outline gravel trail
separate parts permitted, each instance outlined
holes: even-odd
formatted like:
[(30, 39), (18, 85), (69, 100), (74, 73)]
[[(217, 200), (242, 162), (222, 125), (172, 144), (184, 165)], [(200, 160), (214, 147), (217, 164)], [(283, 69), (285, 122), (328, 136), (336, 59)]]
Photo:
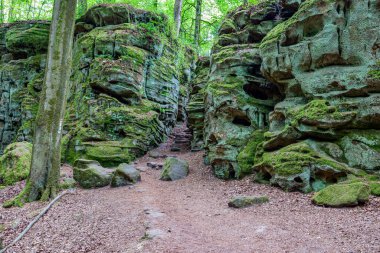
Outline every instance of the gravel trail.
[[(168, 142), (156, 149), (158, 154), (175, 156), (188, 161), (190, 165), (190, 175), (185, 179), (173, 182), (165, 182), (158, 180), (160, 171), (148, 168), (147, 162), (163, 163), (164, 158), (153, 159), (147, 155), (136, 162), (135, 166), (142, 171), (142, 182), (133, 187), (127, 187), (112, 189), (108, 187), (94, 190), (86, 190), (78, 189), (75, 194), (65, 196), (27, 233), (25, 237), (8, 251), (20, 253), (45, 252), (59, 253), (102, 252), (106, 253), (115, 252), (198, 252), (232, 253), (273, 252), (375, 252), (380, 252), (380, 198), (372, 198), (370, 204), (355, 208), (332, 209), (317, 207), (311, 204), (309, 195), (298, 193), (286, 193), (273, 187), (251, 183), (250, 178), (240, 181), (222, 181), (213, 177), (209, 168), (203, 164), (203, 152), (192, 153), (182, 147), (182, 152), (170, 152), (175, 138), (171, 138)], [(47, 203), (30, 203), (21, 208), (4, 209), (0, 207), (0, 239), (6, 246), (43, 208)], [(270, 203), (243, 209), (232, 209), (227, 206), (228, 199), (236, 195), (267, 195), (270, 199)], [(0, 190), (0, 200), (15, 194), (22, 187), (18, 186)], [(180, 135), (184, 128), (177, 128), (174, 133)]]

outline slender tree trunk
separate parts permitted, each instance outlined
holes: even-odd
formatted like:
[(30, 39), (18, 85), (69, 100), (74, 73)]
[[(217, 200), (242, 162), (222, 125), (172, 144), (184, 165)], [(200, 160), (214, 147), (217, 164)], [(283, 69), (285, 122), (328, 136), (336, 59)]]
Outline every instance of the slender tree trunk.
[(43, 89), (41, 95), (39, 110), (37, 115), (34, 136), (31, 170), (27, 183), (23, 191), (14, 201), (12, 205), (25, 203), (41, 199), (46, 200), (55, 196), (57, 192), (58, 183), (61, 161), (60, 151), (63, 120), (65, 110), (67, 89), (71, 72), (72, 54), (72, 48), (75, 19), (76, 0), (55, 0), (54, 5), (52, 21), (50, 31), (50, 36)]
[(0, 0), (0, 23), (5, 23), (5, 19), (4, 10), (5, 12), (4, 8), (5, 10), (4, 0)]
[(13, 16), (14, 4), (15, 6), (14, 0), (11, 0), (8, 12), (8, 21), (9, 23), (13, 21)]
[(88, 7), (88, 5), (87, 0), (79, 0), (78, 3), (78, 12), (79, 16), (82, 16), (87, 11)]
[(178, 37), (180, 32), (181, 26), (182, 8), (183, 4), (183, 0), (175, 0), (174, 13), (175, 28), (176, 36)]
[(199, 49), (200, 34), (201, 26), (202, 8), (202, 0), (196, 0), (196, 12), (195, 25), (194, 38), (194, 42), (196, 46), (197, 49)]

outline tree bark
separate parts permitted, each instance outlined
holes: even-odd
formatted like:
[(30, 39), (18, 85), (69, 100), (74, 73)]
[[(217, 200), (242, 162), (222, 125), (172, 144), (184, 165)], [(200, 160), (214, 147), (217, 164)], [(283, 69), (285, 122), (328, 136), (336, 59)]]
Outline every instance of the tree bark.
[(174, 11), (175, 30), (177, 38), (179, 36), (181, 27), (181, 22), (182, 12), (183, 0), (175, 0)]
[(19, 205), (25, 202), (29, 202), (41, 199), (47, 200), (55, 196), (57, 192), (61, 160), (60, 150), (63, 121), (66, 103), (66, 96), (69, 85), (69, 78), (71, 73), (72, 53), (72, 48), (75, 19), (76, 0), (55, 0), (54, 5), (46, 65), (44, 82), (35, 127), (33, 147), (31, 169), (25, 188), (14, 201), (13, 205)]
[(199, 49), (200, 34), (201, 26), (202, 8), (202, 0), (197, 0), (196, 3), (196, 12), (195, 25), (194, 38), (194, 42), (197, 49)]
[(78, 3), (78, 15), (81, 16), (86, 13), (87, 9), (88, 9), (88, 5), (87, 0), (79, 0)]
[(0, 23), (5, 23), (5, 19), (4, 10), (5, 9), (4, 0), (0, 0)]

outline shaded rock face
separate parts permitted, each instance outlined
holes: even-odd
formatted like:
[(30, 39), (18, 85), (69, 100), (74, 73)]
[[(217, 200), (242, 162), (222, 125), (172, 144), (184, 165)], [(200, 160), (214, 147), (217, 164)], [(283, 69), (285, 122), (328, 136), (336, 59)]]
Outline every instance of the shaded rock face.
[[(71, 163), (80, 158), (99, 161), (103, 166), (116, 166), (121, 163), (128, 163), (165, 140), (177, 120), (179, 101), (183, 108), (186, 101), (181, 100), (181, 87), (186, 91), (186, 84), (189, 79), (193, 54), (191, 50), (181, 46), (168, 30), (166, 17), (142, 10), (135, 9), (128, 5), (98, 5), (90, 9), (76, 24), (76, 37), (74, 52), (73, 71), (64, 128), (62, 145), (63, 159)], [(38, 96), (42, 83), (46, 48), (42, 39), (44, 34), (48, 40), (49, 24), (39, 23), (20, 24), (0, 28), (0, 51), (6, 53), (0, 68), (0, 90), (1, 100), (0, 119), (1, 151), (8, 144), (16, 140), (23, 141), (31, 141), (33, 121), (38, 109)], [(38, 46), (30, 43), (19, 52), (19, 47), (30, 33), (35, 35)], [(12, 44), (8, 43), (8, 37), (12, 38)], [(42, 26), (46, 29), (40, 32)]]
[(91, 8), (82, 19), (82, 23), (77, 25), (83, 27), (83, 22), (87, 22), (87, 27), (97, 27), (88, 33), (80, 34), (74, 48), (73, 82), (67, 115), (67, 124), (65, 128), (68, 132), (63, 139), (66, 150), (64, 157), (71, 162), (79, 157), (83, 157), (99, 161), (104, 166), (113, 166), (123, 163), (128, 163), (140, 156), (163, 141), (170, 132), (177, 119), (180, 96), (180, 83), (184, 85), (187, 80), (185, 72), (190, 69), (190, 53), (173, 39), (166, 29), (165, 17), (141, 10), (136, 10), (126, 5), (108, 5)]
[(362, 176), (367, 173), (380, 174), (380, 123), (380, 102), (379, 98), (380, 80), (380, 30), (378, 26), (380, 19), (379, 1), (308, 0), (304, 1), (268, 1), (253, 7), (241, 7), (229, 14), (221, 26), (218, 39), (213, 49), (207, 82), (202, 91), (205, 103), (204, 116), (204, 143), (208, 161), (212, 166), (216, 175), (221, 178), (238, 178), (254, 172), (256, 180), (278, 186), (286, 190), (317, 191), (343, 180), (350, 175)]
[(204, 101), (205, 87), (207, 83), (209, 77), (209, 73), (210, 61), (209, 57), (202, 57), (198, 59), (197, 66), (194, 72), (194, 77), (191, 82), (190, 103), (189, 101), (187, 109), (188, 115), (188, 124), (192, 133), (191, 150), (195, 151), (203, 149), (204, 145), (203, 136), (204, 138), (204, 125), (205, 105)]
[(42, 82), (42, 73), (44, 69), (45, 55), (48, 41), (49, 31), (49, 24), (44, 22), (22, 22), (18, 23), (0, 26), (0, 53), (1, 57), (0, 62), (0, 155), (7, 145), (15, 141), (31, 141), (31, 125), (38, 107), (38, 95), (35, 94), (40, 91)]
[[(283, 97), (276, 85), (264, 78), (260, 71), (262, 61), (259, 46), (266, 34), (278, 24), (281, 20), (286, 19), (298, 9), (298, 3), (280, 5), (273, 1), (268, 1), (259, 5), (247, 8), (241, 7), (227, 15), (221, 26), (218, 39), (213, 48), (211, 59), (210, 71), (207, 83), (203, 91), (204, 99), (204, 143), (207, 154), (207, 160), (212, 166), (217, 177), (225, 179), (232, 178), (240, 178), (243, 174), (238, 163), (237, 158), (240, 152), (245, 146), (255, 130), (269, 128), (269, 115), (277, 102), (281, 101)], [(195, 97), (189, 104), (197, 103)]]

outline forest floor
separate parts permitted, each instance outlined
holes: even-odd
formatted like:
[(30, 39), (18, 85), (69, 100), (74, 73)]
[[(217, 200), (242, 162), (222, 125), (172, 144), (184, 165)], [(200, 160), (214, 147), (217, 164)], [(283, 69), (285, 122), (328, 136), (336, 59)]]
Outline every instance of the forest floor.
[[(159, 181), (160, 171), (148, 168), (147, 162), (163, 163), (164, 158), (154, 159), (147, 155), (136, 162), (135, 167), (141, 170), (142, 181), (133, 187), (105, 188), (90, 190), (77, 189), (74, 194), (65, 195), (26, 235), (23, 239), (6, 252), (34, 252), (53, 253), (68, 252), (78, 253), (83, 252), (173, 252), (214, 252), (218, 253), (271, 252), (380, 252), (380, 198), (372, 198), (369, 204), (355, 208), (329, 209), (312, 205), (309, 195), (298, 193), (287, 193), (269, 186), (252, 183), (249, 178), (241, 181), (223, 181), (215, 178), (208, 167), (203, 164), (203, 152), (192, 153), (188, 150), (172, 153), (173, 137), (154, 151), (163, 155), (174, 156), (188, 161), (190, 165), (190, 175), (185, 179), (173, 182)], [(23, 208), (4, 209), (0, 207), (0, 240), (7, 246), (48, 203), (37, 203), (26, 204)], [(237, 195), (267, 195), (270, 199), (270, 203), (243, 209), (231, 209), (227, 204), (230, 198)], [(21, 184), (0, 190), (0, 202), (16, 194), (21, 188)], [(70, 175), (70, 167), (63, 167), (63, 172)], [(174, 133), (181, 134), (183, 127), (177, 127)]]

